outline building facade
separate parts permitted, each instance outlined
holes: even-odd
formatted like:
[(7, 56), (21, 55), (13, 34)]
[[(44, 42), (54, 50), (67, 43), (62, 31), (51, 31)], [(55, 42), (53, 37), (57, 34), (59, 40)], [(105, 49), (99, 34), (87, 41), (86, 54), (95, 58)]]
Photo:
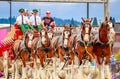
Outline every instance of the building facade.
[(115, 41), (113, 47), (113, 53), (116, 54), (120, 49), (120, 21), (119, 23), (115, 23), (114, 28), (116, 33), (115, 36)]

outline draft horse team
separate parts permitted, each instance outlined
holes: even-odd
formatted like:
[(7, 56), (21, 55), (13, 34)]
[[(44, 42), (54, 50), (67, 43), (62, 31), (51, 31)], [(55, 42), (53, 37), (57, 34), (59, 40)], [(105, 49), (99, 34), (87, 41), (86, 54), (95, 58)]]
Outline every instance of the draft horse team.
[[(25, 71), (27, 61), (32, 61), (31, 65), (29, 66), (33, 67), (35, 62), (37, 62), (37, 59), (39, 59), (40, 66), (44, 68), (50, 63), (53, 57), (59, 58), (60, 62), (64, 62), (66, 64), (71, 65), (69, 64), (74, 64), (75, 60), (75, 56), (77, 56), (79, 61), (78, 63), (80, 67), (81, 64), (85, 65), (86, 61), (93, 62), (96, 64), (101, 65), (104, 63), (105, 65), (109, 65), (110, 59), (110, 57), (112, 53), (112, 48), (114, 41), (114, 37), (115, 33), (113, 25), (111, 21), (111, 17), (110, 19), (106, 18), (104, 22), (100, 24), (100, 26), (97, 30), (97, 34), (96, 31), (92, 25), (91, 26), (92, 19), (83, 19), (82, 17), (82, 23), (80, 29), (79, 27), (80, 31), (76, 34), (73, 34), (72, 30), (75, 29), (75, 28), (65, 24), (64, 27), (62, 34), (59, 36), (55, 36), (55, 33), (47, 28), (42, 28), (39, 34), (39, 37), (35, 38), (35, 35), (33, 31), (32, 30), (28, 30), (25, 34), (22, 40), (19, 40), (19, 39), (15, 41), (12, 48), (13, 54), (15, 58), (14, 62), (16, 62), (18, 60), (22, 60), (23, 66), (23, 73), (26, 74)], [(25, 77), (24, 75), (23, 79)]]

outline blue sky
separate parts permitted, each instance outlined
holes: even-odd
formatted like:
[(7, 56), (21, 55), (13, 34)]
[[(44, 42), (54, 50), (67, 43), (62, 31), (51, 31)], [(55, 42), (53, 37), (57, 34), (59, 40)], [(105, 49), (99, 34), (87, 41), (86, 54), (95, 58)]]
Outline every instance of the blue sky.
[[(19, 11), (18, 13), (19, 8), (25, 8), (29, 10), (29, 11), (35, 8), (39, 10), (41, 10), (41, 15), (42, 17), (45, 16), (45, 12), (48, 10), (51, 11), (53, 17), (55, 17), (65, 19), (69, 19), (73, 18), (78, 21), (82, 20), (81, 19), (81, 17), (86, 17), (86, 4), (84, 3), (60, 3), (44, 2), (12, 2), (12, 16), (17, 16), (19, 15)], [(101, 4), (91, 3), (90, 6), (90, 14), (89, 16), (93, 18), (93, 17), (97, 17), (99, 19), (97, 20), (102, 19), (104, 18), (104, 11), (103, 6), (104, 8), (103, 4)], [(120, 9), (119, 4), (120, 6), (120, 0), (110, 0), (110, 15), (113, 17), (115, 17), (116, 21), (120, 21)], [(7, 2), (0, 2), (0, 18), (9, 17), (10, 15), (9, 16), (10, 10), (9, 11), (10, 6), (9, 8), (9, 3)]]

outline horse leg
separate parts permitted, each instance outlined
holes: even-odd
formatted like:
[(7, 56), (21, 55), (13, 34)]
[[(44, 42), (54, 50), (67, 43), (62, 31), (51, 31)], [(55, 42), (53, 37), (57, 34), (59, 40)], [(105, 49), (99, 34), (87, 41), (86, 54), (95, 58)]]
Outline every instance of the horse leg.
[(19, 70), (18, 69), (18, 65), (17, 61), (13, 64), (15, 64), (15, 79), (20, 79)]
[(30, 79), (33, 75), (33, 79), (40, 79), (38, 78), (37, 77), (37, 73), (36, 73), (38, 69), (37, 68), (37, 64), (36, 60), (37, 61), (35, 52), (33, 55), (32, 53), (32, 62), (30, 64), (30, 68), (28, 72), (28, 76)]
[(38, 49), (38, 54), (40, 61), (41, 66), (44, 67), (45, 54), (45, 53), (39, 50)]
[(104, 67), (105, 71), (105, 79), (111, 79), (111, 77), (110, 74), (111, 76), (109, 64), (110, 60), (110, 55), (106, 55), (105, 68)]
[(74, 59), (74, 53), (72, 52), (70, 52), (70, 58), (68, 62), (68, 64), (72, 64), (72, 62)]
[(23, 65), (22, 68), (22, 79), (27, 79), (26, 66), (26, 62), (29, 56), (30, 55), (25, 52), (22, 52), (21, 55)]
[(58, 52), (60, 60), (59, 68), (60, 70), (63, 69), (64, 65), (65, 65), (64, 58), (64, 53), (60, 47), (58, 50)]
[(32, 63), (30, 65), (32, 68), (34, 65), (34, 61), (38, 60), (36, 59), (36, 55), (34, 54), (32, 54)]
[(102, 58), (99, 56), (97, 56), (97, 61), (99, 65), (101, 64), (100, 59)]
[(109, 64), (110, 60), (110, 55), (106, 55), (105, 57), (106, 59), (105, 63), (106, 65)]
[(26, 61), (22, 59), (23, 64), (22, 69), (22, 79), (27, 79), (26, 68)]
[(63, 62), (64, 60), (64, 55), (62, 49), (59, 49), (58, 51), (60, 59), (60, 62)]
[[(53, 56), (52, 50), (51, 49), (48, 53), (48, 58), (52, 58)], [(47, 64), (51, 63), (50, 62), (50, 60), (49, 60)], [(55, 57), (55, 56), (54, 55), (54, 57)]]
[(3, 65), (5, 77), (7, 79), (9, 79), (9, 74), (8, 67), (9, 63), (8, 58), (8, 52), (6, 51), (4, 52), (2, 53), (4, 53), (3, 58), (3, 62), (4, 60)]
[(82, 63), (82, 55), (78, 54), (79, 64), (80, 66)]
[(50, 50), (48, 54), (48, 58), (52, 58), (53, 56), (52, 50)]
[(33, 65), (34, 69), (33, 72), (34, 70), (33, 75), (33, 79), (40, 79), (39, 71), (39, 67), (37, 66), (36, 57), (34, 54), (33, 56), (34, 60), (33, 58), (34, 66)]

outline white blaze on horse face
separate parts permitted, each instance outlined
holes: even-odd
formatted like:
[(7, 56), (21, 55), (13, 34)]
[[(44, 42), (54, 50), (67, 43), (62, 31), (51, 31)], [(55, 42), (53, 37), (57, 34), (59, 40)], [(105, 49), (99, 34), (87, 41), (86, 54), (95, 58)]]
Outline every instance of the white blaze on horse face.
[(42, 43), (45, 44), (46, 44), (47, 40), (43, 35), (42, 39)]
[(87, 42), (89, 41), (89, 35), (88, 34), (89, 30), (89, 26), (88, 26), (85, 28), (86, 32), (84, 37), (84, 41)]
[(68, 43), (68, 39), (64, 39), (64, 47), (67, 47)]
[(52, 39), (53, 35), (53, 34), (54, 33), (51, 32), (47, 33), (47, 34), (50, 39)]
[(29, 40), (32, 40), (33, 38), (33, 34), (31, 32), (29, 35), (28, 33)]
[(29, 39), (28, 44), (30, 47), (32, 44), (33, 34), (31, 33), (29, 34), (28, 35)]
[(45, 31), (43, 29), (41, 32), (42, 35), (45, 35)]
[(68, 38), (69, 34), (70, 34), (69, 31), (65, 31), (64, 34), (65, 32), (65, 38)]

